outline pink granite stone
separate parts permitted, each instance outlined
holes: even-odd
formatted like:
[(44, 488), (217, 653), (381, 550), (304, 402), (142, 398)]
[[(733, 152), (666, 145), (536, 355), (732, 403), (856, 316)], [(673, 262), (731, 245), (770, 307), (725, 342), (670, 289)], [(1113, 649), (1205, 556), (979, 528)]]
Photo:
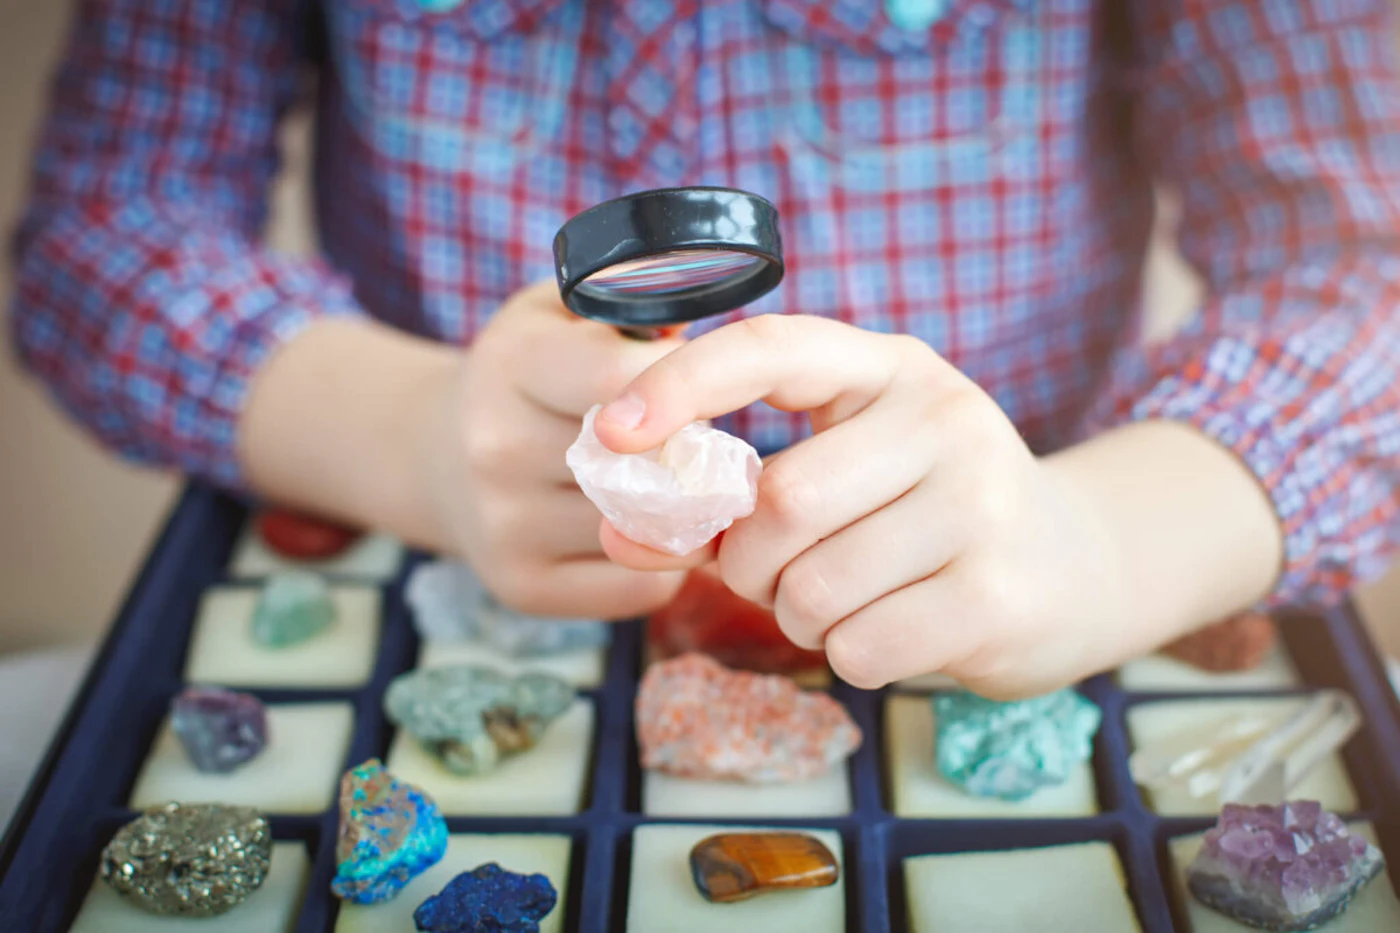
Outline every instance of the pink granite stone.
[(642, 767), (687, 777), (769, 783), (800, 781), (820, 776), (849, 756), (860, 744), (862, 734), (841, 704), (823, 692), (803, 691), (788, 677), (729, 670), (705, 655), (690, 654), (652, 665), (644, 676), (636, 700), (637, 729)]
[(737, 519), (748, 516), (754, 509), (761, 463), (756, 451), (743, 440), (698, 422), (685, 426), (658, 448), (639, 454), (617, 454), (604, 447), (594, 434), (593, 421), (601, 406), (595, 406), (585, 417), (579, 439), (567, 450), (566, 461), (583, 492), (621, 534), (636, 542), (675, 555), (689, 554), (706, 544)]

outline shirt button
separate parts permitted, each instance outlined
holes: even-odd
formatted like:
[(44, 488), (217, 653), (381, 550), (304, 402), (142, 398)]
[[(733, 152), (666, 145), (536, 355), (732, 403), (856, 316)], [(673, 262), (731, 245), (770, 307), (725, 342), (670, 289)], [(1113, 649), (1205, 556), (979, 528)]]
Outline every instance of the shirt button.
[(888, 18), (901, 29), (913, 32), (926, 30), (945, 15), (948, 10), (949, 0), (886, 0), (885, 7)]

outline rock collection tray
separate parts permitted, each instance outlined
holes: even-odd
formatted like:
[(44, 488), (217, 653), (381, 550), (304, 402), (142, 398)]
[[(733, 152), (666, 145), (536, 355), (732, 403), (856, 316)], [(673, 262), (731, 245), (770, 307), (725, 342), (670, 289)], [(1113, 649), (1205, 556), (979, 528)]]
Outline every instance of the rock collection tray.
[[(893, 931), (1021, 929), (1029, 916), (1038, 930), (1084, 930), (1084, 918), (1154, 933), (1191, 929), (1193, 912), (1177, 896), (1173, 853), (1212, 822), (1208, 815), (1161, 815), (1130, 778), (1127, 760), (1134, 743), (1154, 722), (1189, 716), (1187, 703), (1297, 696), (1322, 687), (1346, 688), (1362, 706), (1366, 722), (1318, 785), (1352, 806), (1343, 815), (1373, 832), (1400, 872), (1400, 706), (1352, 609), (1282, 617), (1283, 651), (1257, 678), (1195, 676), (1162, 662), (1129, 673), (1094, 677), (1079, 687), (1105, 714), (1091, 767), (1067, 802), (971, 807), (933, 782), (926, 701), (917, 684), (868, 693), (835, 681), (830, 688), (865, 732), (865, 741), (841, 774), (778, 807), (730, 788), (715, 796), (638, 770), (632, 706), (644, 656), (640, 625), (619, 624), (603, 660), (601, 685), (581, 689), (578, 721), (551, 752), (555, 783), (525, 794), (494, 786), (491, 806), (474, 806), (472, 793), (446, 808), (454, 863), (392, 910), (375, 913), (344, 909), (330, 893), (336, 830), (333, 781), (343, 769), (370, 757), (391, 758), (395, 735), (380, 706), (390, 679), (442, 652), (423, 652), (403, 599), (405, 575), (420, 555), (396, 555), (392, 543), (375, 537), (353, 558), (321, 569), (357, 600), (355, 641), (336, 648), (347, 658), (361, 658), (364, 638), (374, 639), (366, 677), (300, 681), (286, 672), (247, 687), (274, 708), (274, 724), (306, 721), (320, 739), (282, 766), (302, 784), (279, 785), (275, 775), (252, 771), (242, 799), (264, 799), (282, 859), (275, 888), (224, 917), (197, 927), (138, 922), (119, 928), (288, 931), (399, 929), (426, 889), (498, 851), (550, 872), (562, 896), (546, 928), (568, 931), (723, 929)], [(195, 485), (184, 494), (150, 556), (0, 847), (0, 932), (21, 933), (118, 928), (85, 915), (113, 902), (96, 877), (99, 854), (116, 829), (134, 816), (133, 801), (170, 792), (216, 793), (207, 783), (186, 784), (164, 728), (170, 700), (192, 673), (191, 657), (217, 620), (196, 625), (207, 595), (241, 586), (271, 563), (264, 553), (249, 557), (247, 508), (232, 497)], [(688, 845), (713, 826), (805, 827), (830, 841), (845, 870), (837, 888), (779, 894), (738, 905), (706, 905), (679, 873)], [(570, 660), (585, 685), (596, 681), (589, 659)], [(378, 621), (367, 617), (366, 586), (378, 600)], [(242, 603), (225, 595), (222, 611), (240, 614)], [(1102, 899), (1101, 910), (1085, 914), (1085, 899)]]

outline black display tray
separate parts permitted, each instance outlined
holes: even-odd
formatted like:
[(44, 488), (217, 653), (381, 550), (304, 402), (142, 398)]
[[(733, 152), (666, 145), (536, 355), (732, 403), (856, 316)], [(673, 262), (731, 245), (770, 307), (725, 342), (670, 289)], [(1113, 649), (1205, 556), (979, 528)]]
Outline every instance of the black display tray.
[[(0, 929), (8, 933), (48, 933), (69, 927), (92, 881), (101, 849), (116, 828), (135, 815), (124, 803), (180, 680), (196, 608), (206, 587), (228, 580), (226, 566), (248, 512), (241, 502), (200, 485), (183, 494), (109, 634), (0, 846)], [(1102, 812), (1090, 818), (917, 820), (896, 818), (891, 812), (883, 758), (883, 691), (865, 692), (838, 682), (831, 687), (867, 735), (849, 764), (854, 812), (842, 818), (764, 820), (769, 825), (831, 828), (842, 834), (848, 930), (906, 931), (907, 927), (901, 860), (912, 855), (1012, 848), (1094, 840), (1109, 841), (1118, 852), (1141, 925), (1149, 933), (1175, 930), (1165, 843), (1173, 835), (1205, 828), (1211, 820), (1159, 818), (1146, 807), (1129, 775), (1125, 708), (1145, 700), (1213, 694), (1126, 693), (1111, 676), (1099, 676), (1080, 687), (1105, 713), (1093, 760)], [(544, 832), (569, 836), (574, 844), (563, 927), (579, 931), (621, 930), (625, 923), (632, 829), (643, 823), (632, 708), (641, 662), (641, 627), (633, 623), (616, 626), (603, 688), (585, 692), (596, 703), (596, 732), (588, 803), (582, 813), (568, 817), (447, 819), (453, 832)], [(1400, 708), (1353, 609), (1347, 605), (1322, 615), (1295, 614), (1281, 619), (1286, 644), (1305, 684), (1290, 694), (1322, 686), (1348, 689), (1364, 709), (1366, 724), (1343, 754), (1362, 803), (1356, 817), (1373, 821), (1394, 864), (1400, 857)], [(392, 732), (379, 707), (388, 680), (414, 665), (419, 645), (402, 598), (403, 580), (418, 555), (412, 555), (385, 589), (382, 643), (372, 678), (363, 688), (343, 690), (253, 690), (265, 700), (345, 699), (353, 703), (357, 720), (346, 766), (386, 753)], [(338, 904), (328, 891), (334, 869), (335, 811), (312, 816), (270, 815), (276, 838), (303, 841), (313, 862), (297, 933), (327, 933), (334, 925)]]

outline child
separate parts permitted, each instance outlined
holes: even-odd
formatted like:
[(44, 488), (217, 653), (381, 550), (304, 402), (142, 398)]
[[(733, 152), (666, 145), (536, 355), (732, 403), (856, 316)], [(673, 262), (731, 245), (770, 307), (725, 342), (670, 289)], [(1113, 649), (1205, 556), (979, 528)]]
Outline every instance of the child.
[[(939, 669), (994, 697), (1054, 688), (1249, 605), (1328, 599), (1381, 568), (1400, 534), (1396, 486), (1400, 464), (1400, 93), (1385, 0), (1182, 1), (930, 0), (881, 7), (855, 0), (324, 0), (327, 46), (319, 82), (317, 195), (325, 262), (273, 255), (257, 241), (276, 160), (276, 126), (298, 89), (302, 10), (291, 0), (87, 0), (80, 5), (37, 160), (32, 206), (19, 232), (16, 331), (24, 359), (105, 442), (128, 454), (464, 555), (504, 601), (534, 613), (621, 616), (652, 610), (673, 595), (685, 566), (713, 558), (735, 592), (771, 606), (795, 643), (824, 646), (836, 672), (862, 687)], [(572, 214), (623, 191), (702, 182), (746, 188), (774, 200), (782, 215), (789, 279), (772, 297), (678, 339), (642, 344), (567, 314), (550, 279), (552, 232)], [(773, 450), (755, 514), (704, 553), (676, 562), (619, 539), (572, 484), (562, 456), (588, 406), (612, 399), (598, 432), (616, 450), (641, 450), (699, 416)], [(1156, 180), (1181, 190), (1184, 250), (1210, 287), (1197, 319), (1165, 344), (1137, 347), (1135, 305)]]

